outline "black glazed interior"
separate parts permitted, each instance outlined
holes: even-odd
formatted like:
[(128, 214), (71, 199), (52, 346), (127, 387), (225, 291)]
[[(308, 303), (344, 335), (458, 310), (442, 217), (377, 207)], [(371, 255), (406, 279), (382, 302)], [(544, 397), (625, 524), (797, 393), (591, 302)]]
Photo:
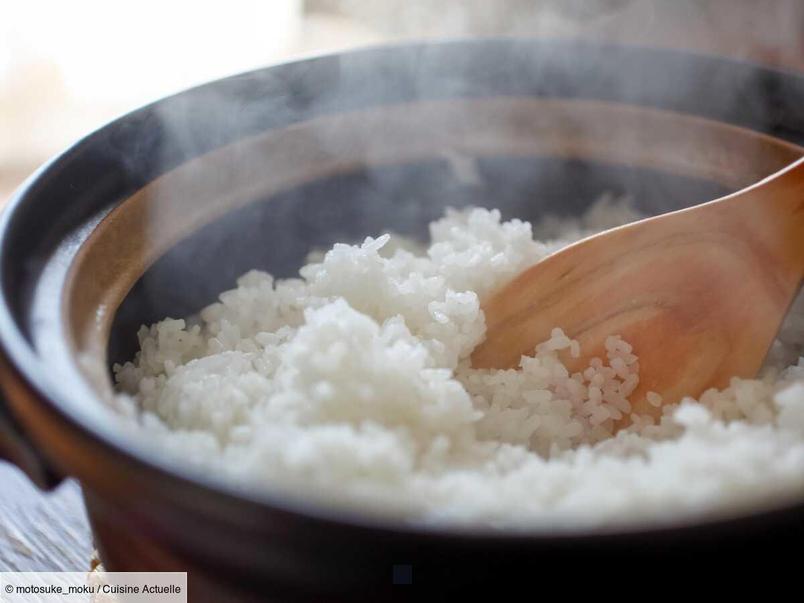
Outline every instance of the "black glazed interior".
[(604, 192), (629, 196), (640, 211), (655, 215), (714, 198), (730, 192), (714, 182), (687, 178), (655, 170), (556, 158), (520, 157), (477, 158), (476, 179), (466, 182), (445, 159), (353, 171), (331, 177), (258, 201), (231, 212), (178, 243), (141, 277), (118, 309), (109, 338), (109, 364), (130, 360), (137, 349), (136, 333), (141, 324), (150, 324), (166, 317), (188, 317), (216, 299), (218, 293), (234, 286), (236, 278), (250, 269), (266, 270), (277, 277), (295, 277), (310, 250), (327, 248), (337, 242), (355, 242), (390, 230), (422, 241), (427, 239), (427, 224), (441, 216), (447, 207), (477, 206), (501, 209), (504, 219), (519, 218), (536, 223), (545, 215), (578, 216)]

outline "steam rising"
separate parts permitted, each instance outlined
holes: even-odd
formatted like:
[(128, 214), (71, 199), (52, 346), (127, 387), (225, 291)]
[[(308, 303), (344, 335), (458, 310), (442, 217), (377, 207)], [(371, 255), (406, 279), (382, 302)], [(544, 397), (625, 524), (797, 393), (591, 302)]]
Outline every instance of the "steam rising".
[[(763, 71), (737, 67), (726, 61), (692, 58), (670, 52), (620, 48), (604, 43), (507, 39), (468, 43), (419, 43), (405, 48), (351, 52), (243, 75), (160, 103), (132, 124), (143, 137), (140, 154), (125, 153), (123, 159), (143, 183), (191, 159), (273, 128), (286, 127), (311, 119), (384, 105), (459, 98), (539, 96), (591, 98), (689, 112), (774, 133), (780, 122), (792, 123), (794, 108), (785, 106), (777, 86)], [(344, 235), (354, 240), (389, 229), (425, 239), (425, 224), (446, 205), (474, 204), (501, 208), (505, 215), (576, 212), (583, 208), (562, 204), (554, 195), (563, 182), (567, 192), (589, 203), (602, 192), (648, 194), (656, 198), (641, 201), (655, 211), (706, 200), (714, 190), (655, 177), (655, 186), (645, 188), (637, 175), (586, 162), (581, 166), (546, 160), (482, 160), (445, 142), (425, 160), (396, 168), (355, 165), (338, 177), (282, 194), (278, 202), (259, 203), (226, 218), (173, 249), (140, 283), (122, 309), (118, 324), (132, 340), (137, 326), (169, 315), (177, 317), (207, 304), (245, 268), (267, 269), (278, 275), (292, 275), (310, 249), (329, 245)], [(686, 24), (691, 46), (702, 46), (700, 32), (711, 26), (712, 3), (686, 1), (660, 4), (623, 0), (527, 2), (523, 1), (438, 3), (422, 0), (394, 3), (345, 0), (337, 4), (390, 37), (450, 37), (466, 34), (585, 38), (649, 42), (652, 34)], [(326, 155), (335, 159), (356, 145), (384, 135), (382, 129), (349, 131), (322, 128), (317, 133), (315, 157), (293, 156), (300, 166)], [(235, 146), (234, 158), (214, 168), (216, 176), (235, 187), (244, 175), (271, 168), (262, 156), (239, 152)], [(154, 233), (164, 221), (155, 203), (149, 229)], [(331, 10), (334, 2), (308, 2), (310, 9)]]

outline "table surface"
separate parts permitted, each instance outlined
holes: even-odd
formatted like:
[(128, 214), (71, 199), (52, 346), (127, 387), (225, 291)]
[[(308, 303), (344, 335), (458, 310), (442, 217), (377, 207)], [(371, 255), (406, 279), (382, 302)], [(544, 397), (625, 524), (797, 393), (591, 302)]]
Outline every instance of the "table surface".
[(53, 492), (43, 493), (35, 488), (20, 471), (8, 464), (0, 461), (0, 571), (89, 571), (93, 547), (91, 534), (84, 510), (80, 487), (75, 480), (68, 480)]

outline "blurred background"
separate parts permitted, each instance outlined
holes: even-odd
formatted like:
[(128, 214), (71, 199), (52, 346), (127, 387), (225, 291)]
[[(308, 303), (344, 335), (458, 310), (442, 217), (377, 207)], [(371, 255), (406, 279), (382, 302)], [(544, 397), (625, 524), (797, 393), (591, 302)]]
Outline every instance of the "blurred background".
[(482, 35), (505, 35), (605, 39), (640, 45), (673, 47), (723, 55), (795, 69), (804, 69), (804, 0), (233, 0), (210, 2), (203, 0), (140, 0), (136, 2), (33, 0), (0, 0), (0, 204), (36, 166), (83, 134), (118, 115), (164, 95), (215, 78), (304, 55), (397, 40)]

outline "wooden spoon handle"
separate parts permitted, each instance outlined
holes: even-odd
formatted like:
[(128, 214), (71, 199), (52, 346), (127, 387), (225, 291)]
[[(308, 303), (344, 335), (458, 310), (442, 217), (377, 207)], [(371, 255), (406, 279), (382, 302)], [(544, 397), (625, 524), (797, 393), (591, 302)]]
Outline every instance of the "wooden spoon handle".
[(531, 354), (537, 344), (549, 338), (552, 327), (560, 327), (581, 344), (581, 358), (564, 358), (570, 371), (581, 370), (591, 357), (605, 355), (604, 340), (616, 333), (632, 344), (640, 362), (640, 381), (630, 400), (637, 414), (657, 414), (661, 411), (646, 402), (647, 392), (659, 392), (667, 402), (676, 402), (686, 395), (699, 396), (707, 387), (725, 388), (732, 377), (752, 377), (760, 367), (804, 275), (804, 158), (768, 178), (736, 193), (708, 203), (623, 226), (580, 241), (534, 265), (483, 302), (488, 336), (471, 355), (475, 368), (515, 368), (522, 354)]
[(764, 238), (768, 248), (776, 252), (769, 261), (782, 262), (780, 267), (789, 269), (794, 273), (798, 273), (799, 279), (804, 278), (804, 156), (796, 162), (752, 186), (722, 200), (718, 211), (731, 214), (733, 220), (741, 220), (755, 236)]

